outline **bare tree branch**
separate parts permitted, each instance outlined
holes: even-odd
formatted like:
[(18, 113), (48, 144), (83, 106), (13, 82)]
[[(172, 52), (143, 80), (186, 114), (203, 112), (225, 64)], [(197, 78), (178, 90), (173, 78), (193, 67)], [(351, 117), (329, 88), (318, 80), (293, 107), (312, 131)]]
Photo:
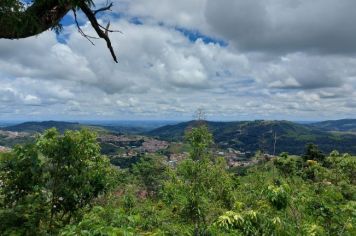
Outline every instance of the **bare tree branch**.
[(73, 10), (74, 18), (77, 28), (79, 33), (84, 37), (93, 45), (95, 45), (91, 39), (99, 39), (99, 38), (91, 36), (88, 35), (84, 33), (79, 24), (77, 18), (76, 10), (75, 9), (71, 9)]
[(94, 16), (95, 15), (100, 12), (105, 11), (111, 10), (111, 8), (113, 5), (112, 1), (110, 4), (104, 7), (93, 11)]
[(119, 30), (111, 30), (107, 27), (109, 26), (105, 27), (100, 24), (98, 24), (100, 28), (104, 29), (106, 31), (111, 33), (112, 32), (117, 32), (123, 34), (123, 32)]
[(118, 63), (117, 58), (113, 49), (110, 39), (100, 27), (98, 22), (93, 12), (87, 5), (83, 3), (79, 3), (79, 6), (80, 8), (87, 17), (91, 23), (92, 26), (100, 38), (102, 38), (106, 41), (108, 49), (109, 49), (112, 56), (115, 62)]

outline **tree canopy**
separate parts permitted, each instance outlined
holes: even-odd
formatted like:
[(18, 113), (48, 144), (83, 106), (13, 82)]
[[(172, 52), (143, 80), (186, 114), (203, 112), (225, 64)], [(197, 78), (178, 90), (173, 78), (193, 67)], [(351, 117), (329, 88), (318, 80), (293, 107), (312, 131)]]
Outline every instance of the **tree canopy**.
[(96, 135), (88, 130), (76, 131), (67, 131), (63, 136), (56, 129), (50, 129), (36, 139), (35, 143), (16, 147), (13, 151), (0, 158), (0, 235), (41, 235), (48, 233), (54, 234), (57, 228), (67, 224), (80, 215), (80, 211), (89, 206), (93, 199), (106, 192), (111, 185), (115, 171), (110, 165), (109, 160), (100, 154), (100, 148), (96, 140)]
[(108, 35), (109, 32), (114, 32), (114, 30), (109, 29), (110, 23), (105, 27), (98, 22), (97, 15), (100, 12), (104, 12), (110, 10), (114, 3), (107, 2), (106, 6), (96, 9), (95, 9), (95, 4), (93, 0), (33, 0), (29, 1), (15, 0), (2, 0), (0, 3), (0, 39), (17, 39), (30, 37), (41, 33), (50, 29), (56, 30), (57, 33), (62, 29), (61, 20), (69, 11), (73, 11), (78, 29), (79, 32), (91, 42), (91, 39), (95, 38), (84, 33), (81, 29), (77, 21), (77, 11), (82, 11), (90, 22), (98, 37), (104, 39), (111, 54), (115, 62), (117, 62), (117, 58)]

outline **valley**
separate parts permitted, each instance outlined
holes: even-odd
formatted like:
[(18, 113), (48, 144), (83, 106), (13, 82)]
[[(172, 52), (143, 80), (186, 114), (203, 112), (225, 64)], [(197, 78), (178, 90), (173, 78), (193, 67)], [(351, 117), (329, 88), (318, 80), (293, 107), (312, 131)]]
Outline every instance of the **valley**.
[[(209, 130), (214, 136), (214, 144), (212, 148), (213, 155), (224, 157), (230, 167), (247, 166), (254, 163), (253, 158), (258, 151), (268, 158), (281, 153), (286, 152), (292, 155), (302, 155), (308, 142), (318, 145), (321, 151), (327, 154), (334, 150), (344, 153), (356, 154), (356, 135), (354, 131), (356, 120), (349, 120), (329, 121), (307, 124), (300, 124), (287, 121), (271, 121), (257, 120), (255, 121), (217, 122), (207, 121), (203, 123), (208, 126)], [(128, 168), (139, 161), (145, 154), (160, 154), (168, 164), (175, 165), (188, 156), (188, 149), (184, 143), (184, 134), (200, 122), (192, 121), (166, 125), (149, 129), (147, 122), (143, 128), (137, 123), (133, 126), (94, 125), (89, 123), (83, 124), (75, 122), (44, 121), (46, 122), (28, 122), (0, 128), (0, 152), (9, 150), (18, 144), (25, 144), (34, 140), (36, 133), (41, 133), (46, 129), (54, 127), (60, 132), (67, 130), (79, 130), (85, 128), (97, 132), (102, 154), (110, 158), (112, 164), (121, 168)]]

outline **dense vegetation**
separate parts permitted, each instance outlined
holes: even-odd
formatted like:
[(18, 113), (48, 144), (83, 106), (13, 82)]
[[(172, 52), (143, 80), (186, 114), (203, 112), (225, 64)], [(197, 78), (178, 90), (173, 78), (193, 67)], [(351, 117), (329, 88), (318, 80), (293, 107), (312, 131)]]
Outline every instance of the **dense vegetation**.
[(209, 148), (214, 141), (206, 126), (198, 126), (185, 135), (185, 141), (190, 145), (189, 158), (181, 162), (175, 167), (171, 167), (158, 155), (146, 155), (128, 169), (112, 169), (105, 158), (99, 154), (99, 147), (95, 140), (95, 135), (88, 131), (68, 131), (63, 136), (53, 129), (38, 137), (34, 144), (16, 148), (13, 152), (1, 156), (0, 167), (1, 188), (0, 235), (44, 235), (48, 234), (69, 235), (356, 235), (356, 158), (336, 151), (327, 156), (322, 153), (316, 145), (308, 145), (303, 156), (289, 156), (286, 152), (271, 160), (264, 160), (263, 156), (256, 156), (260, 161), (255, 165), (246, 169), (226, 169), (225, 160), (214, 156)]
[(110, 184), (115, 180), (110, 178), (116, 173), (108, 160), (100, 154), (100, 150), (94, 134), (88, 131), (68, 131), (62, 136), (54, 129), (50, 129), (37, 139), (35, 143), (23, 146), (18, 146), (10, 153), (2, 154), (0, 165), (0, 198), (0, 235), (38, 235), (58, 232), (59, 228), (80, 218), (82, 212), (92, 204), (92, 200), (109, 189)]
[(356, 120), (354, 119), (342, 119), (340, 120), (333, 120), (318, 122), (310, 124), (310, 126), (311, 126), (323, 129), (323, 130), (334, 131), (339, 131), (356, 132)]

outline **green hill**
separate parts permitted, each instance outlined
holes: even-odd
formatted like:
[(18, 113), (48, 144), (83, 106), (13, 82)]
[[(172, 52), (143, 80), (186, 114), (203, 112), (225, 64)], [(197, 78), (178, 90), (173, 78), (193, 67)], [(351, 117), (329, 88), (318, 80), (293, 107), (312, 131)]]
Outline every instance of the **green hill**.
[(341, 120), (332, 120), (319, 122), (311, 124), (312, 127), (316, 127), (322, 129), (326, 131), (336, 131), (351, 132), (355, 132), (356, 134), (356, 119), (343, 119)]
[(61, 132), (63, 132), (66, 130), (78, 130), (84, 127), (84, 126), (78, 123), (69, 122), (53, 121), (45, 121), (41, 122), (27, 122), (16, 125), (5, 127), (1, 129), (8, 131), (20, 132), (37, 133), (41, 133), (47, 129), (55, 127), (56, 128)]
[(55, 128), (62, 133), (66, 130), (79, 130), (83, 128), (88, 128), (98, 132), (126, 133), (132, 134), (141, 133), (147, 131), (147, 129), (139, 127), (131, 127), (115, 126), (93, 125), (87, 124), (83, 124), (76, 122), (51, 121), (43, 121), (41, 122), (27, 122), (16, 125), (4, 127), (0, 128), (1, 130), (18, 132), (37, 133), (41, 133), (46, 130), (50, 128)]
[[(332, 133), (315, 126), (299, 124), (287, 121), (271, 121), (257, 120), (255, 121), (221, 122), (205, 122), (214, 136), (215, 143), (221, 147), (230, 147), (244, 151), (252, 151), (263, 150), (273, 154), (274, 150), (274, 137), (276, 134), (276, 146), (275, 153), (286, 152), (293, 154), (299, 155), (303, 153), (305, 145), (309, 143), (314, 143), (318, 145), (322, 151), (328, 153), (335, 149), (343, 152), (356, 153), (356, 135), (351, 133), (344, 132)], [(149, 132), (148, 135), (155, 136), (164, 140), (175, 141), (183, 140), (183, 137), (186, 130), (197, 125), (196, 120), (175, 125), (170, 125), (159, 128)]]

